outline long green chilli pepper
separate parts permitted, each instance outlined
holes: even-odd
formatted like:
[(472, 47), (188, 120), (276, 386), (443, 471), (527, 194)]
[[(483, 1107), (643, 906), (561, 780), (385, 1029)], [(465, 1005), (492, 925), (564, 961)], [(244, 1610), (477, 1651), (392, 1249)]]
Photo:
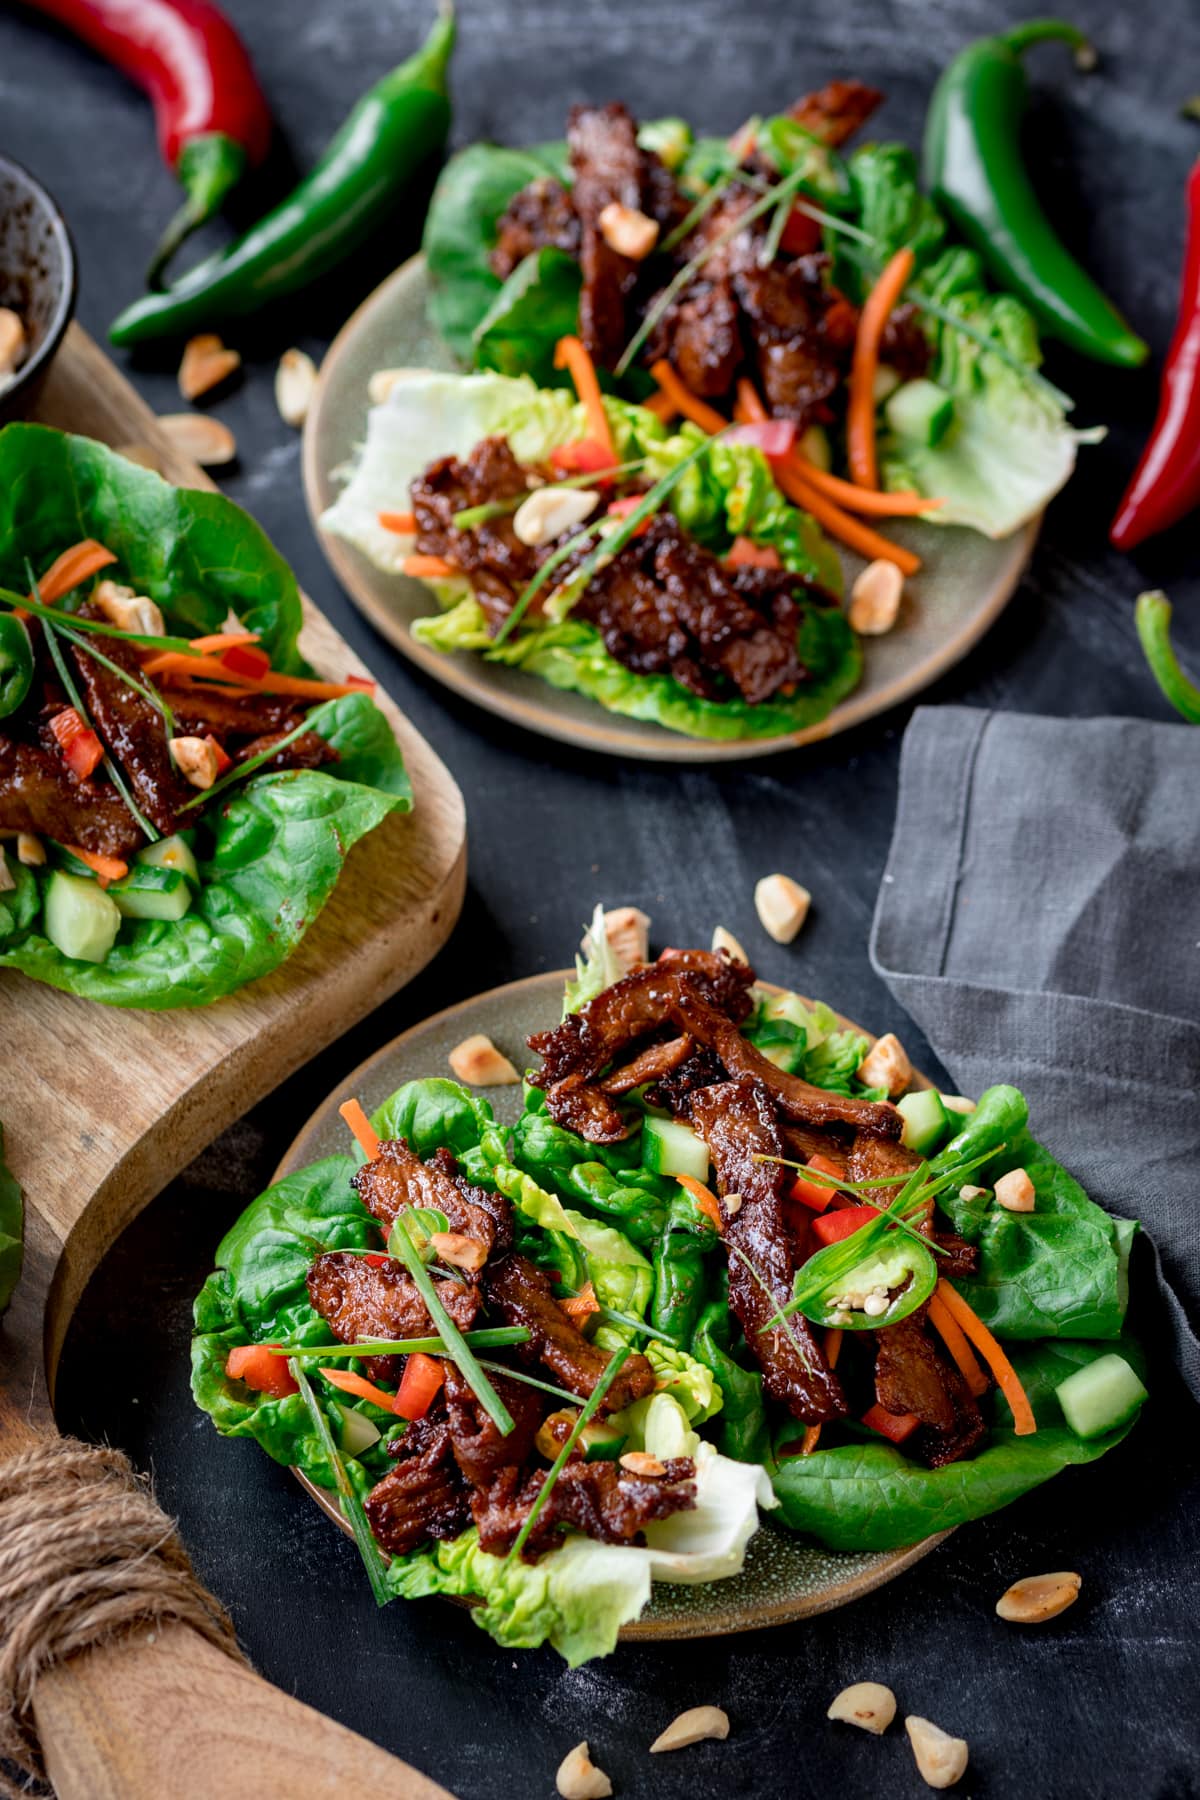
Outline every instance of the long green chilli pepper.
[(1092, 52), (1084, 33), (1062, 20), (1028, 21), (1004, 34), (979, 40), (962, 51), (941, 75), (931, 98), (924, 134), (924, 178), (930, 193), (988, 265), (999, 284), (1025, 301), (1046, 331), (1089, 358), (1131, 368), (1145, 361), (1148, 350), (1062, 243), (1046, 215), (1021, 157), (1019, 129), (1028, 89), (1022, 54), (1036, 43), (1056, 39), (1072, 46), (1081, 60)]
[(227, 249), (201, 263), (164, 292), (145, 296), (122, 312), (109, 330), (112, 342), (124, 346), (187, 335), (256, 310), (312, 283), (368, 241), (394, 214), (410, 186), (443, 152), (452, 119), (445, 78), (456, 35), (453, 9), (447, 3), (420, 51), (386, 75), (357, 103), (311, 173), (282, 202)]

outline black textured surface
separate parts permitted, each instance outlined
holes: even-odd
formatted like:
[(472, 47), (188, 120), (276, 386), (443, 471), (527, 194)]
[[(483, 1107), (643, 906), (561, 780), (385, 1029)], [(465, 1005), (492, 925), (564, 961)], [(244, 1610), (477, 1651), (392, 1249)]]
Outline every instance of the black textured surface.
[[(204, 1577), (231, 1607), (252, 1658), (271, 1679), (424, 1768), (466, 1800), (551, 1791), (558, 1758), (584, 1736), (622, 1794), (924, 1793), (897, 1727), (881, 1742), (824, 1722), (827, 1700), (851, 1679), (889, 1681), (902, 1706), (969, 1738), (973, 1764), (961, 1792), (1014, 1799), (1200, 1795), (1195, 1564), (1188, 1506), (1200, 1493), (1194, 1414), (1161, 1368), (1150, 1413), (1132, 1441), (1094, 1469), (1067, 1474), (995, 1519), (965, 1529), (907, 1577), (851, 1608), (799, 1627), (701, 1644), (630, 1649), (573, 1675), (550, 1653), (506, 1655), (442, 1602), (373, 1610), (352, 1547), (252, 1444), (220, 1442), (186, 1396), (189, 1302), (222, 1231), (267, 1177), (301, 1117), (352, 1062), (431, 1010), (489, 985), (566, 961), (595, 897), (647, 907), (659, 942), (704, 940), (718, 919), (741, 936), (764, 974), (822, 995), (874, 1027), (914, 1035), (867, 965), (865, 938), (891, 827), (901, 713), (815, 751), (711, 775), (585, 759), (506, 728), (419, 678), (360, 622), (327, 573), (303, 512), (297, 439), (276, 418), (270, 379), (274, 356), (291, 341), (315, 350), (414, 234), (403, 222), (372, 259), (278, 319), (228, 336), (249, 354), (246, 380), (212, 409), (236, 429), (243, 457), (225, 484), (271, 531), (305, 582), (451, 766), (468, 799), (472, 884), (461, 924), (434, 968), (213, 1146), (126, 1236), (91, 1288), (68, 1345), (60, 1390), (63, 1427), (116, 1441), (153, 1469)], [(878, 129), (915, 141), (928, 88), (949, 53), (1007, 16), (982, 0), (859, 0), (821, 13), (776, 3), (463, 0), (456, 138), (557, 136), (570, 101), (623, 95), (642, 114), (680, 112), (722, 130), (838, 73), (877, 81), (891, 97)], [(1200, 70), (1200, 17), (1192, 0), (1135, 9), (1118, 0), (1079, 0), (1072, 15), (1094, 32), (1105, 61), (1086, 81), (1053, 49), (1038, 53), (1028, 142), (1064, 231), (1161, 356), (1174, 318), (1184, 177), (1200, 142), (1176, 112)], [(1108, 550), (1102, 532), (1153, 410), (1155, 373), (1112, 374), (1055, 354), (1049, 372), (1079, 397), (1078, 421), (1114, 427), (1049, 516), (1030, 576), (995, 631), (931, 696), (1050, 713), (1168, 715), (1142, 666), (1131, 623), (1138, 587), (1165, 582), (1179, 603), (1180, 643), (1200, 656), (1194, 535), (1185, 528), (1132, 564)], [(0, 17), (0, 147), (33, 166), (66, 208), (81, 255), (81, 319), (95, 334), (138, 289), (146, 252), (177, 196), (156, 156), (148, 109), (123, 80), (57, 34), (10, 10)], [(426, 13), (410, 0), (231, 0), (297, 162), (310, 161), (363, 85), (413, 45)], [(994, 1599), (1016, 1575), (1063, 1566), (1083, 1572), (1083, 1599), (1059, 1623), (1024, 1632), (994, 1619)], [(766, 943), (752, 913), (753, 880), (782, 865), (814, 891), (813, 919), (790, 951)], [(646, 1744), (680, 1707), (710, 1700), (728, 1707), (732, 1738), (648, 1762)], [(162, 412), (180, 407), (170, 367), (136, 369), (141, 391)], [(281, 151), (267, 181), (287, 178)]]

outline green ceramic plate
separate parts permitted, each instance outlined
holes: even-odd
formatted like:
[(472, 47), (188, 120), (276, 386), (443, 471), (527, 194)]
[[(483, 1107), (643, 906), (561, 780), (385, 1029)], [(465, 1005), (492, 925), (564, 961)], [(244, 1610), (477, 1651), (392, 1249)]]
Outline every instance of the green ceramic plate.
[[(865, 672), (860, 687), (817, 726), (774, 738), (717, 743), (692, 739), (658, 726), (609, 713), (591, 699), (556, 689), (527, 673), (484, 662), (476, 653), (441, 653), (415, 642), (410, 626), (434, 607), (429, 590), (416, 580), (379, 571), (353, 546), (317, 530), (326, 556), (351, 598), (388, 639), (438, 681), (494, 713), (553, 739), (625, 757), (671, 762), (714, 763), (784, 751), (844, 731), (915, 696), (961, 659), (995, 621), (1015, 589), (1030, 556), (1038, 527), (1036, 521), (1010, 539), (995, 543), (964, 529), (898, 523), (890, 534), (920, 551), (925, 567), (908, 583), (899, 625), (885, 637), (865, 641)], [(338, 492), (337, 472), (351, 462), (364, 436), (370, 374), (387, 367), (454, 368), (453, 358), (426, 318), (429, 286), (423, 257), (416, 257), (394, 272), (352, 316), (332, 344), (305, 428), (303, 480), (313, 526)], [(863, 560), (843, 550), (849, 587)]]
[[(840, 1554), (806, 1541), (766, 1520), (750, 1544), (744, 1571), (738, 1577), (698, 1586), (655, 1584), (651, 1603), (639, 1620), (623, 1629), (622, 1640), (671, 1639), (728, 1634), (792, 1621), (844, 1605), (897, 1576), (933, 1549), (949, 1532), (937, 1533), (908, 1548), (884, 1553)], [(449, 1072), (448, 1053), (466, 1037), (480, 1031), (522, 1067), (528, 1034), (558, 1022), (566, 971), (557, 971), (495, 989), (436, 1015), (390, 1042), (346, 1078), (308, 1120), (282, 1160), (275, 1179), (346, 1147), (346, 1128), (336, 1109), (346, 1098), (358, 1097), (370, 1113), (404, 1081)], [(498, 1117), (511, 1123), (520, 1108), (519, 1087), (487, 1090)], [(350, 1529), (326, 1493), (299, 1477), (314, 1499), (347, 1533)]]

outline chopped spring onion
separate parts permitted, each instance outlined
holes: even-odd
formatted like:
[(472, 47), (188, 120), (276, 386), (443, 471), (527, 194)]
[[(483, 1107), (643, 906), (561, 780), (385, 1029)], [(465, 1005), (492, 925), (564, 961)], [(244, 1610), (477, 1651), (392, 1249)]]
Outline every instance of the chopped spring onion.
[(585, 527), (553, 551), (521, 593), (510, 612), (503, 622), (492, 644), (491, 649), (498, 648), (512, 633), (532, 601), (547, 581), (551, 573), (565, 561), (574, 551), (591, 537), (592, 529)]
[(181, 813), (207, 803), (234, 784), (244, 779), (273, 758), (311, 729), (307, 717), (297, 726), (259, 753), (238, 763), (210, 786), (185, 803), (178, 809)]
[[(137, 645), (189, 654), (203, 654), (193, 650), (191, 640), (180, 637), (132, 632), (104, 621), (84, 619), (75, 614), (51, 608), (38, 600), (16, 594), (0, 587), (0, 604), (22, 610), (49, 623), (60, 626), (68, 625), (74, 630), (113, 638)], [(39, 592), (36, 582), (31, 581), (31, 590), (35, 595)]]
[(386, 1605), (392, 1597), (384, 1583), (382, 1554), (375, 1541), (360, 1498), (347, 1472), (341, 1455), (334, 1442), (329, 1422), (312, 1387), (307, 1374), (299, 1362), (293, 1359), (289, 1364), (289, 1369), (300, 1390), (324, 1452), (332, 1468), (343, 1508), (351, 1525), (356, 1544), (366, 1568), (374, 1598), (379, 1606)]
[(575, 1405), (580, 1404), (580, 1396), (503, 1364), (486, 1359), (481, 1359), (481, 1367)]
[(734, 178), (734, 172), (730, 171), (719, 178), (690, 209), (683, 219), (662, 241), (658, 247), (661, 252), (669, 252), (689, 236), (728, 189)]
[[(531, 489), (505, 500), (488, 503), (462, 510), (452, 516), (451, 523), (455, 529), (467, 531), (496, 518), (516, 511), (532, 493), (541, 490)], [(555, 490), (583, 488), (593, 485), (599, 480), (607, 480), (640, 470), (648, 459), (643, 457), (607, 468), (591, 471), (545, 484)]]
[[(419, 1353), (446, 1356), (450, 1354), (446, 1341), (440, 1335), (396, 1340), (369, 1340), (350, 1345), (298, 1346), (268, 1346), (273, 1354), (308, 1359), (413, 1354)], [(464, 1342), (475, 1348), (498, 1348), (527, 1342), (531, 1335), (527, 1328), (516, 1326), (487, 1328), (462, 1333)]]
[(580, 1412), (558, 1455), (553, 1463), (526, 1519), (505, 1559), (506, 1563), (519, 1556), (529, 1538), (548, 1497), (557, 1481), (584, 1429), (597, 1412), (608, 1390), (630, 1353), (629, 1347), (622, 1347), (612, 1358)]

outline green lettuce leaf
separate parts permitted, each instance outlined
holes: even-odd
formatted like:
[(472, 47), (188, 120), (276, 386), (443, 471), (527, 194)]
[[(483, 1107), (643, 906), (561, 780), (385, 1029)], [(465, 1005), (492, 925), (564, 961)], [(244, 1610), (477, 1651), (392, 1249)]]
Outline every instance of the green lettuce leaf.
[(776, 994), (764, 989), (755, 989), (755, 1012), (744, 1029), (745, 1035), (776, 1065), (788, 1073), (798, 1074), (812, 1084), (847, 1095), (877, 1099), (886, 1099), (886, 1090), (867, 1087), (857, 1080), (857, 1070), (870, 1048), (866, 1035), (840, 1025), (836, 1015), (822, 1002), (811, 1003), (790, 992)]
[(472, 334), (475, 365), (511, 376), (525, 374), (548, 386), (561, 379), (554, 369), (554, 350), (560, 338), (576, 330), (581, 275), (578, 263), (564, 252), (547, 246), (528, 255), (502, 286)]
[(4, 1158), (4, 1132), (0, 1125), (0, 1316), (4, 1313), (10, 1301), (21, 1272), (24, 1247), (24, 1208), (22, 1190), (8, 1168)]

